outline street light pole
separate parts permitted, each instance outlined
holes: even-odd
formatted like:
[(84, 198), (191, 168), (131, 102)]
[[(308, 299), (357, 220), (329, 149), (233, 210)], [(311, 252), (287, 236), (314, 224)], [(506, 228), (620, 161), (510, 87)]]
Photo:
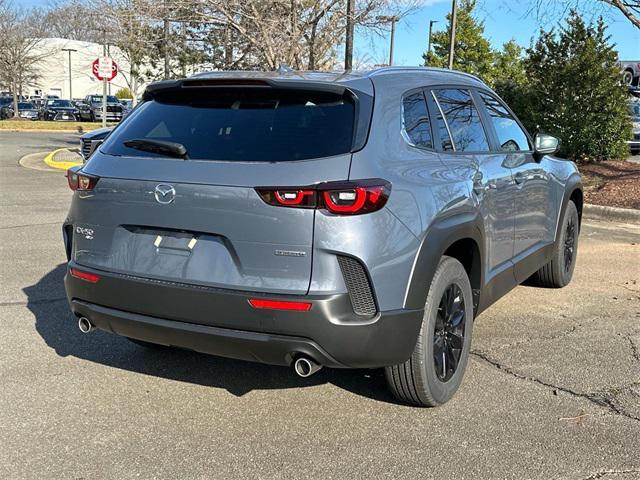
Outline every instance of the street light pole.
[(64, 51), (68, 52), (69, 66), (68, 70), (69, 76), (69, 99), (73, 101), (72, 88), (72, 76), (71, 57), (71, 53), (78, 51), (75, 49), (67, 48), (63, 48), (62, 51)]
[(391, 18), (391, 26), (390, 47), (389, 66), (393, 65), (394, 44), (395, 34), (395, 23), (399, 18), (395, 16)]
[(448, 67), (450, 70), (453, 69), (454, 55), (455, 35), (456, 27), (457, 2), (457, 0), (452, 0), (451, 22), (450, 27), (450, 43), (449, 48)]
[(400, 17), (396, 16), (379, 16), (375, 19), (381, 22), (390, 22), (391, 24), (390, 46), (389, 59), (389, 66), (393, 66), (393, 60), (395, 37), (395, 26), (396, 22), (400, 20)]
[(427, 53), (428, 55), (431, 51), (432, 31), (433, 25), (439, 21), (435, 20), (431, 20), (429, 23), (428, 45)]

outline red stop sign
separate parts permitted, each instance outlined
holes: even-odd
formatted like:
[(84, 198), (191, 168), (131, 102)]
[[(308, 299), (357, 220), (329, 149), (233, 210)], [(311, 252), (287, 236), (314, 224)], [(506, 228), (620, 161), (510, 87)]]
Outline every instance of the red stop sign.
[(97, 79), (102, 81), (106, 78), (107, 81), (111, 81), (116, 76), (118, 72), (118, 68), (116, 63), (112, 59), (104, 58), (96, 58), (92, 63), (92, 72)]

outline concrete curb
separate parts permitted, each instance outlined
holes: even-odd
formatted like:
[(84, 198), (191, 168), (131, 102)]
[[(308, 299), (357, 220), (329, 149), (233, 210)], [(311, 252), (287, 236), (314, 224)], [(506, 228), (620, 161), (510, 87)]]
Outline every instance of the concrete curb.
[(630, 209), (604, 206), (589, 204), (585, 204), (583, 207), (583, 217), (587, 219), (591, 219), (609, 221), (620, 221), (635, 224), (640, 224), (640, 210), (636, 209)]
[(46, 155), (48, 155), (48, 152), (38, 152), (34, 153), (28, 154), (20, 158), (19, 163), (22, 167), (40, 171), (60, 173), (61, 170), (52, 168), (46, 165), (43, 160)]
[(30, 129), (8, 128), (0, 128), (0, 132), (11, 132), (9, 133), (15, 132), (22, 133), (20, 132), (33, 133), (74, 133), (83, 134), (90, 130), (85, 130), (79, 131), (77, 128), (72, 130), (68, 129)]
[(58, 161), (54, 160), (55, 155), (59, 152), (66, 151), (69, 149), (65, 148), (61, 148), (51, 152), (47, 155), (45, 157), (43, 161), (47, 165), (52, 168), (60, 169), (62, 170), (66, 170), (74, 166), (82, 165), (82, 161), (76, 162), (62, 161)]

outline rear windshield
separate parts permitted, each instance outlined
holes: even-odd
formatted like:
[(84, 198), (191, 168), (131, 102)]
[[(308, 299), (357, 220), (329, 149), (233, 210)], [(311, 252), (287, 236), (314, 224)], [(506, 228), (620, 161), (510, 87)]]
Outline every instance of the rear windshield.
[(130, 148), (123, 145), (127, 140), (138, 139), (160, 140), (180, 143), (186, 147), (188, 158), (200, 160), (245, 161), (265, 161), (270, 162), (299, 160), (331, 156), (349, 152), (353, 142), (354, 106), (350, 99), (335, 94), (323, 92), (262, 89), (216, 89), (208, 92), (181, 92), (180, 98), (166, 98), (145, 102), (109, 138), (101, 149), (102, 153), (140, 157), (158, 157), (163, 155)]

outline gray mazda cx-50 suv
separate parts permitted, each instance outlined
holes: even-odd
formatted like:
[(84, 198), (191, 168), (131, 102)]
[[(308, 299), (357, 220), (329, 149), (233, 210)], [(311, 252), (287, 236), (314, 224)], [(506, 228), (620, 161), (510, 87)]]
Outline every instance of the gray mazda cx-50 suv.
[(84, 166), (68, 171), (68, 181), (75, 193), (63, 232), (69, 262), (65, 285), (70, 305), (84, 333), (96, 328), (119, 334), (143, 345), (162, 344), (238, 359), (290, 366), (301, 376), (311, 375), (321, 367), (384, 368), (390, 388), (399, 399), (415, 405), (432, 406), (448, 401), (460, 385), (468, 359), (474, 318), (520, 282), (559, 288), (570, 282), (575, 264), (583, 195), (576, 165), (551, 156), (558, 149), (558, 140), (545, 134), (531, 138), (508, 107), (481, 81), (467, 74), (429, 68), (387, 68), (366, 72), (339, 73), (283, 72), (261, 73), (210, 73), (148, 85), (141, 105), (117, 126)]

